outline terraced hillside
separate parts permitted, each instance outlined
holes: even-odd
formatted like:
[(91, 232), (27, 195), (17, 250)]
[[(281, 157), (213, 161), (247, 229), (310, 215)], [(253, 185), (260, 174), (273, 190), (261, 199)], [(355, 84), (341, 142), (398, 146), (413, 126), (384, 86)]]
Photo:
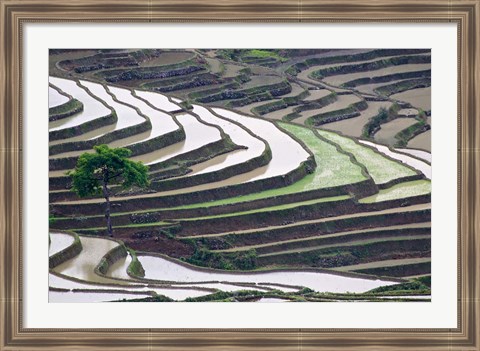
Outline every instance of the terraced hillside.
[[(339, 50), (51, 50), (49, 87), (50, 253), (50, 298), (51, 302), (136, 301), (399, 301), (424, 301), (430, 299), (431, 219), (430, 88), (430, 51), (401, 49)], [(67, 172), (74, 169), (80, 155), (101, 144), (130, 149), (132, 160), (147, 164), (151, 184), (146, 188), (110, 186), (113, 238), (108, 237), (105, 222), (105, 200), (102, 195), (80, 198), (72, 189), (72, 181)]]

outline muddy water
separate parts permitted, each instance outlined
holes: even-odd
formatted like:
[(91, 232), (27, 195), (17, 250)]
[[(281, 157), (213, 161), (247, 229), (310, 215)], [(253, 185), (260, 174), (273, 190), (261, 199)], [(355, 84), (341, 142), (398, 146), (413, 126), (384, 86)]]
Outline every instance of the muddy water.
[(353, 88), (363, 94), (376, 95), (380, 95), (374, 90), (376, 89), (386, 85), (394, 84), (404, 81), (402, 80), (397, 80), (393, 81), (380, 83), (376, 83), (361, 85), (357, 86)]
[(405, 154), (392, 151), (386, 146), (363, 140), (358, 140), (363, 144), (369, 145), (375, 148), (382, 153), (392, 158), (400, 161), (418, 170), (424, 174), (427, 179), (431, 179), (431, 165), (427, 163), (415, 158)]
[[(332, 67), (336, 67), (352, 65), (356, 64), (373, 62), (381, 60), (388, 59), (393, 57), (397, 57), (398, 55), (397, 56), (379, 57), (373, 59), (357, 61), (341, 63), (321, 65), (314, 66), (307, 69), (299, 73), (298, 73), (297, 77), (300, 79), (304, 80), (309, 81), (315, 84), (319, 84), (317, 83), (319, 82), (309, 77), (312, 73), (318, 70)], [(418, 56), (416, 55), (399, 55), (402, 56)], [(421, 54), (418, 55), (425, 55), (425, 53)]]
[(249, 180), (251, 181), (275, 176), (285, 174), (297, 168), (301, 162), (305, 161), (309, 156), (302, 146), (293, 139), (287, 134), (279, 129), (272, 123), (268, 121), (241, 115), (231, 111), (215, 108), (213, 111), (222, 116), (237, 122), (250, 130), (254, 134), (264, 139), (270, 147), (272, 154), (272, 158), (264, 174)]
[(49, 108), (50, 108), (64, 104), (68, 102), (69, 101), (68, 97), (64, 95), (59, 93), (55, 88), (49, 87)]
[(425, 150), (431, 151), (431, 130), (429, 130), (425, 132), (418, 135), (413, 138), (408, 142), (407, 146), (413, 148), (417, 148)]
[(408, 90), (403, 92), (391, 95), (390, 98), (410, 103), (414, 107), (420, 108), (425, 111), (431, 110), (431, 86), (426, 88), (420, 88)]
[(403, 148), (401, 149), (399, 148), (395, 150), (405, 153), (407, 153), (422, 159), (430, 163), (431, 163), (432, 157), (431, 153), (422, 150), (410, 149)]
[(315, 115), (329, 112), (346, 108), (351, 104), (356, 102), (361, 101), (361, 98), (353, 94), (346, 95), (338, 95), (337, 100), (330, 104), (320, 109), (310, 110), (301, 112), (301, 117), (294, 119), (293, 122), (303, 125), (308, 118)]
[(94, 269), (99, 263), (102, 257), (110, 250), (119, 245), (117, 242), (111, 240), (107, 240), (103, 238), (87, 237), (82, 237), (80, 238), (83, 248), (80, 254), (74, 258), (54, 268), (54, 271), (68, 276), (92, 282), (110, 282), (110, 281), (94, 273)]
[(166, 96), (159, 93), (145, 91), (139, 90), (135, 90), (135, 94), (139, 97), (145, 99), (157, 109), (169, 112), (178, 110), (181, 108), (174, 103), (170, 102)]
[(109, 89), (116, 97), (120, 101), (127, 103), (136, 107), (145, 115), (150, 119), (152, 126), (150, 138), (154, 138), (161, 135), (171, 132), (178, 129), (178, 125), (174, 121), (172, 117), (166, 113), (157, 110), (153, 108), (143, 101), (133, 96), (130, 90), (119, 88), (113, 87), (109, 87)]
[(368, 108), (365, 110), (360, 112), (360, 116), (340, 121), (330, 123), (322, 125), (322, 128), (337, 131), (343, 134), (356, 137), (360, 137), (363, 131), (363, 127), (367, 124), (370, 119), (378, 114), (380, 108), (388, 108), (393, 104), (388, 101), (383, 102), (381, 101), (377, 102), (369, 101), (368, 104)]
[(294, 112), (293, 110), (298, 106), (296, 105), (292, 106), (290, 106), (283, 109), (278, 110), (262, 115), (262, 118), (267, 118), (271, 119), (280, 120), (285, 116), (289, 114)]
[(73, 235), (68, 234), (64, 233), (50, 233), (50, 239), (51, 241), (49, 247), (49, 256), (51, 256), (57, 253), (70, 246), (74, 242), (74, 238)]
[(116, 102), (112, 97), (105, 89), (101, 84), (91, 82), (87, 81), (80, 81), (80, 83), (86, 87), (95, 95), (105, 102), (114, 109), (117, 115), (118, 119), (115, 130), (117, 130), (133, 126), (141, 123), (145, 121), (143, 117), (138, 114), (136, 110), (126, 105)]
[(399, 73), (420, 71), (427, 70), (431, 68), (431, 64), (407, 64), (401, 65), (387, 67), (376, 70), (361, 72), (338, 75), (336, 75), (324, 78), (323, 81), (327, 83), (335, 86), (339, 86), (344, 83), (354, 80), (362, 78), (367, 78), (384, 76)]
[(227, 120), (218, 117), (214, 115), (207, 109), (197, 105), (193, 105), (193, 112), (197, 114), (202, 120), (208, 123), (218, 125), (231, 139), (236, 145), (247, 147), (247, 149), (225, 155), (223, 162), (211, 166), (203, 169), (197, 172), (198, 174), (211, 172), (236, 164), (242, 163), (261, 155), (265, 149), (265, 144), (259, 139), (254, 137), (241, 127)]
[(414, 124), (417, 122), (414, 118), (396, 118), (396, 119), (381, 125), (379, 131), (375, 133), (374, 138), (377, 141), (381, 143), (391, 145), (395, 144), (397, 140), (395, 137), (396, 134)]
[(279, 76), (273, 75), (261, 75), (257, 76), (251, 76), (249, 81), (242, 85), (242, 89), (245, 89), (259, 87), (276, 84), (282, 82), (283, 78)]
[(49, 77), (49, 81), (60, 89), (73, 97), (83, 103), (84, 107), (83, 111), (70, 117), (52, 122), (49, 123), (49, 131), (53, 131), (76, 126), (103, 116), (109, 115), (111, 111), (99, 101), (90, 96), (85, 90), (77, 85), (76, 81), (53, 77)]
[(214, 127), (199, 122), (194, 116), (187, 114), (177, 115), (177, 119), (183, 127), (185, 131), (186, 137), (184, 141), (174, 144), (147, 154), (137, 156), (132, 158), (135, 161), (141, 161), (146, 164), (151, 164), (161, 162), (173, 157), (199, 148), (207, 144), (217, 141), (221, 139), (220, 131)]
[(225, 71), (223, 75), (224, 78), (228, 78), (235, 77), (239, 74), (239, 71), (245, 68), (245, 67), (238, 65), (229, 64), (225, 64)]
[(310, 101), (317, 100), (326, 96), (332, 93), (330, 90), (326, 89), (316, 89), (314, 90), (309, 90), (310, 95), (303, 99), (303, 101)]
[(207, 270), (193, 269), (165, 259), (157, 256), (140, 256), (139, 259), (145, 270), (146, 278), (151, 279), (158, 280), (182, 282), (193, 282), (215, 280), (219, 280), (227, 282), (247, 282), (258, 283), (267, 282), (273, 284), (280, 284), (300, 286), (305, 286), (320, 292), (364, 292), (380, 286), (392, 285), (396, 283), (386, 280), (371, 280), (359, 278), (353, 278), (340, 275), (320, 272), (304, 272), (300, 271), (292, 272), (274, 272), (234, 274), (216, 270)]
[(127, 256), (120, 259), (115, 262), (110, 266), (108, 271), (106, 275), (109, 277), (114, 278), (126, 279), (130, 280), (131, 278), (127, 273), (127, 269), (130, 264), (132, 260), (132, 258), (130, 254), (127, 255)]
[(170, 52), (165, 52), (161, 53), (158, 57), (148, 60), (140, 64), (141, 67), (155, 67), (164, 65), (175, 64), (180, 62), (185, 61), (194, 56), (194, 54), (190, 52), (180, 51), (174, 51)]
[(281, 98), (298, 96), (298, 95), (302, 93), (305, 89), (299, 85), (295, 83), (291, 83), (290, 86), (291, 84), (292, 89), (290, 93), (286, 94), (281, 96)]
[(256, 107), (261, 106), (277, 101), (281, 100), (279, 99), (275, 99), (271, 100), (268, 100), (257, 102), (240, 107), (236, 107), (235, 110), (242, 112), (246, 114), (250, 114), (253, 115), (253, 112), (250, 110), (252, 110)]
[(105, 126), (80, 135), (75, 137), (58, 140), (51, 141), (50, 140), (49, 145), (54, 145), (58, 144), (78, 141), (87, 140), (92, 140), (97, 138), (114, 130), (115, 130), (115, 124), (110, 124), (112, 125)]

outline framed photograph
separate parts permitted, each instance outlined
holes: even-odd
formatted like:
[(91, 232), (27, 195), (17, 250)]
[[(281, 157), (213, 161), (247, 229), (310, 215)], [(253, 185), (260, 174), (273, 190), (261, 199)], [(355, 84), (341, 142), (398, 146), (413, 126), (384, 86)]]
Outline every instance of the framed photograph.
[(1, 66), (2, 70), (0, 181), (2, 191), (0, 295), (0, 350), (32, 349), (139, 350), (271, 350), (352, 350), (378, 348), (389, 350), (479, 350), (478, 224), (478, 87), (480, 1), (352, 2), (190, 2), (118, 3), (43, 1), (29, 3), (1, 0)]

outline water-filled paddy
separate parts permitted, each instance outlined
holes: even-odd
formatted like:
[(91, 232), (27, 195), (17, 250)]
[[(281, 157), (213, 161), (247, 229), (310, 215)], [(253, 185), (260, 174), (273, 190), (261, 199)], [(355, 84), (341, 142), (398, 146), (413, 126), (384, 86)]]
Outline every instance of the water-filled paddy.
[(83, 103), (84, 108), (81, 112), (70, 117), (54, 121), (49, 123), (49, 131), (53, 131), (67, 128), (77, 126), (81, 124), (110, 114), (112, 112), (107, 107), (90, 95), (74, 81), (55, 77), (49, 77), (49, 81), (66, 93)]
[(396, 150), (405, 153), (407, 153), (422, 159), (430, 163), (431, 163), (432, 159), (432, 157), (431, 153), (421, 150), (412, 149), (402, 148), (397, 148), (399, 149), (394, 149)]
[(54, 271), (74, 278), (92, 282), (107, 283), (111, 281), (100, 276), (94, 272), (95, 268), (99, 263), (102, 257), (109, 251), (119, 245), (118, 242), (111, 240), (106, 240), (105, 238), (87, 237), (81, 237), (80, 239), (83, 249), (81, 253), (72, 259), (54, 268)]
[[(212, 293), (210, 291), (197, 288), (209, 288), (207, 286), (191, 284), (187, 285), (171, 286), (151, 285), (137, 281), (128, 276), (129, 281), (123, 281), (110, 279), (107, 284), (85, 282), (68, 279), (64, 277), (53, 274), (49, 274), (49, 286), (51, 287), (71, 290), (74, 289), (84, 289), (100, 291), (101, 297), (100, 302), (109, 294), (115, 294), (120, 290), (126, 294), (131, 295), (134, 293), (141, 294), (145, 294), (145, 297), (152, 295), (146, 295), (152, 291), (158, 294), (167, 296), (175, 300), (182, 300), (188, 297), (196, 297), (206, 295)], [(54, 299), (58, 297), (54, 294), (49, 296), (50, 302), (61, 302)], [(88, 299), (89, 295), (93, 300), (92, 292), (88, 292), (84, 299)], [(97, 299), (91, 302), (97, 302)], [(60, 299), (63, 297), (60, 294)]]
[(189, 175), (205, 173), (215, 171), (226, 167), (245, 162), (253, 158), (261, 155), (265, 149), (265, 144), (259, 139), (253, 136), (241, 127), (231, 122), (231, 121), (220, 118), (214, 115), (206, 108), (198, 105), (193, 105), (193, 112), (197, 114), (202, 120), (208, 123), (218, 125), (230, 138), (236, 145), (243, 146), (247, 148), (246, 150), (240, 150), (236, 152), (225, 155), (223, 162), (212, 165), (194, 173), (190, 173)]
[(378, 279), (374, 280), (359, 278), (355, 278), (339, 275), (321, 272), (284, 271), (272, 272), (245, 273), (239, 274), (229, 273), (225, 271), (192, 269), (192, 268), (155, 256), (139, 256), (140, 261), (145, 270), (145, 277), (149, 279), (168, 281), (187, 282), (194, 282), (216, 280), (231, 282), (258, 283), (266, 282), (278, 284), (301, 286), (305, 286), (320, 292), (364, 292), (380, 286), (396, 284), (391, 281)]
[(49, 291), (49, 303), (86, 303), (105, 302), (123, 300), (127, 300), (150, 297), (152, 296), (148, 294), (125, 293), (111, 292), (99, 292), (95, 291), (89, 292), (81, 291), (83, 292), (67, 292)]
[(409, 90), (399, 93), (391, 95), (390, 98), (410, 103), (414, 107), (420, 108), (425, 111), (431, 110), (431, 87), (424, 88), (418, 88)]
[[(175, 111), (180, 109), (180, 107), (174, 103), (170, 101), (165, 95), (158, 93), (151, 92), (140, 90), (135, 90), (135, 93), (137, 96), (146, 100), (156, 108), (168, 112)], [(175, 101), (180, 102), (180, 100), (176, 99), (171, 99)]]
[(161, 162), (173, 157), (199, 148), (207, 144), (217, 141), (221, 139), (220, 131), (216, 128), (200, 122), (193, 116), (189, 114), (181, 114), (176, 117), (179, 123), (183, 126), (186, 136), (185, 140), (183, 141), (152, 152), (131, 158), (136, 161), (141, 161), (146, 164), (151, 164)]
[(345, 95), (338, 95), (337, 100), (332, 103), (325, 106), (319, 109), (309, 110), (301, 112), (301, 116), (293, 120), (296, 123), (300, 124), (304, 124), (307, 119), (312, 116), (325, 113), (343, 109), (354, 103), (362, 100), (361, 98), (353, 94), (347, 94)]
[(296, 105), (292, 105), (294, 106), (289, 106), (283, 109), (278, 110), (270, 112), (261, 116), (264, 118), (272, 119), (279, 120), (280, 120), (285, 116), (289, 114), (294, 112), (294, 109), (298, 106)]
[(280, 99), (275, 99), (273, 100), (268, 100), (256, 102), (244, 106), (238, 107), (236, 107), (235, 110), (248, 114), (253, 115), (253, 114), (252, 110), (257, 107), (260, 106), (266, 105), (273, 102), (277, 101)]
[(402, 80), (394, 80), (394, 81), (378, 83), (365, 84), (359, 85), (353, 88), (354, 89), (363, 94), (374, 95), (378, 95), (376, 91), (375, 90), (383, 86), (388, 85), (394, 84), (404, 81)]
[(431, 130), (428, 130), (418, 135), (413, 138), (408, 142), (407, 146), (413, 148), (421, 149), (429, 151), (431, 150)]
[(74, 236), (70, 234), (62, 233), (57, 233), (54, 232), (50, 233), (50, 239), (51, 241), (49, 247), (49, 256), (51, 256), (61, 251), (71, 245), (74, 241)]
[(418, 122), (413, 118), (397, 118), (393, 120), (383, 124), (381, 124), (380, 129), (374, 134), (374, 139), (379, 142), (385, 144), (393, 145), (398, 140), (394, 137), (400, 132)]
[[(332, 64), (318, 65), (310, 67), (306, 69), (297, 74), (298, 78), (312, 83), (318, 85), (319, 81), (311, 78), (312, 73), (319, 70), (334, 67), (348, 66), (350, 65), (366, 63), (373, 62), (384, 59), (388, 59), (396, 56), (389, 56), (387, 57), (379, 57), (371, 59), (365, 60), (360, 60), (352, 62), (338, 63)], [(410, 55), (405, 55), (408, 56)]]
[(248, 181), (252, 181), (266, 178), (274, 176), (285, 174), (297, 168), (301, 162), (306, 161), (309, 155), (302, 147), (302, 146), (288, 135), (279, 129), (272, 123), (268, 121), (246, 116), (224, 109), (214, 108), (214, 112), (226, 118), (240, 123), (247, 128), (253, 133), (264, 139), (270, 147), (272, 154), (272, 158), (267, 167), (267, 171), (263, 174)]
[(312, 89), (314, 90), (309, 90), (310, 95), (303, 99), (303, 101), (311, 101), (320, 99), (331, 94), (332, 93), (330, 90), (326, 89)]
[(50, 108), (64, 104), (68, 102), (69, 101), (68, 97), (64, 95), (59, 93), (55, 88), (49, 87), (49, 108)]
[(140, 63), (140, 67), (155, 67), (159, 66), (172, 64), (176, 64), (180, 62), (185, 61), (193, 57), (194, 57), (194, 53), (185, 51), (167, 51), (162, 53), (157, 57)]
[(133, 96), (130, 90), (122, 88), (113, 87), (109, 87), (110, 92), (114, 94), (119, 101), (127, 103), (136, 107), (145, 115), (150, 119), (152, 127), (149, 139), (159, 136), (178, 129), (178, 125), (176, 124), (171, 116), (164, 112), (159, 111), (155, 109), (150, 106), (144, 101)]
[(401, 65), (386, 67), (380, 69), (368, 71), (338, 75), (336, 75), (324, 78), (323, 81), (329, 84), (336, 86), (340, 86), (340, 85), (353, 80), (364, 78), (368, 78), (384, 76), (398, 73), (409, 72), (421, 71), (430, 69), (431, 64), (409, 64)]
[(322, 129), (326, 129), (336, 131), (348, 136), (359, 137), (363, 134), (363, 127), (367, 124), (370, 119), (378, 114), (380, 108), (388, 108), (393, 104), (389, 101), (368, 101), (368, 107), (366, 110), (360, 111), (360, 115), (349, 119), (345, 119), (340, 121), (329, 123), (322, 125)]
[(145, 121), (145, 118), (139, 115), (137, 111), (129, 106), (116, 102), (112, 97), (106, 90), (105, 87), (100, 84), (87, 81), (80, 81), (81, 84), (89, 89), (92, 93), (105, 102), (114, 109), (116, 113), (118, 118), (115, 130), (117, 130), (133, 126), (141, 123)]

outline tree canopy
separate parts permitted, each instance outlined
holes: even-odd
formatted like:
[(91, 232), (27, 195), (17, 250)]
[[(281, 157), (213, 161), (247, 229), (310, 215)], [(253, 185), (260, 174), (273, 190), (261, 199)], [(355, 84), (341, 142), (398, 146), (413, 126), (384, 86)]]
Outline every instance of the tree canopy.
[(111, 237), (113, 234), (110, 212), (110, 192), (108, 186), (110, 184), (119, 184), (124, 188), (128, 188), (133, 185), (141, 187), (145, 187), (149, 185), (148, 174), (148, 167), (139, 162), (135, 162), (128, 159), (131, 153), (130, 150), (123, 148), (110, 148), (106, 145), (94, 146), (95, 153), (83, 153), (79, 158), (74, 171), (67, 173), (72, 177), (73, 183), (73, 189), (80, 197), (84, 197), (102, 193), (106, 201), (105, 216), (107, 223), (107, 232)]
[(111, 184), (113, 183), (118, 184), (125, 188), (135, 185), (141, 187), (145, 187), (149, 185), (148, 176), (148, 167), (139, 162), (135, 162), (128, 159), (131, 153), (130, 150), (123, 148), (110, 148), (106, 145), (94, 146), (95, 153), (84, 153), (79, 158), (75, 170), (69, 173), (73, 180), (73, 190), (81, 197), (85, 197), (101, 193), (104, 183)]

